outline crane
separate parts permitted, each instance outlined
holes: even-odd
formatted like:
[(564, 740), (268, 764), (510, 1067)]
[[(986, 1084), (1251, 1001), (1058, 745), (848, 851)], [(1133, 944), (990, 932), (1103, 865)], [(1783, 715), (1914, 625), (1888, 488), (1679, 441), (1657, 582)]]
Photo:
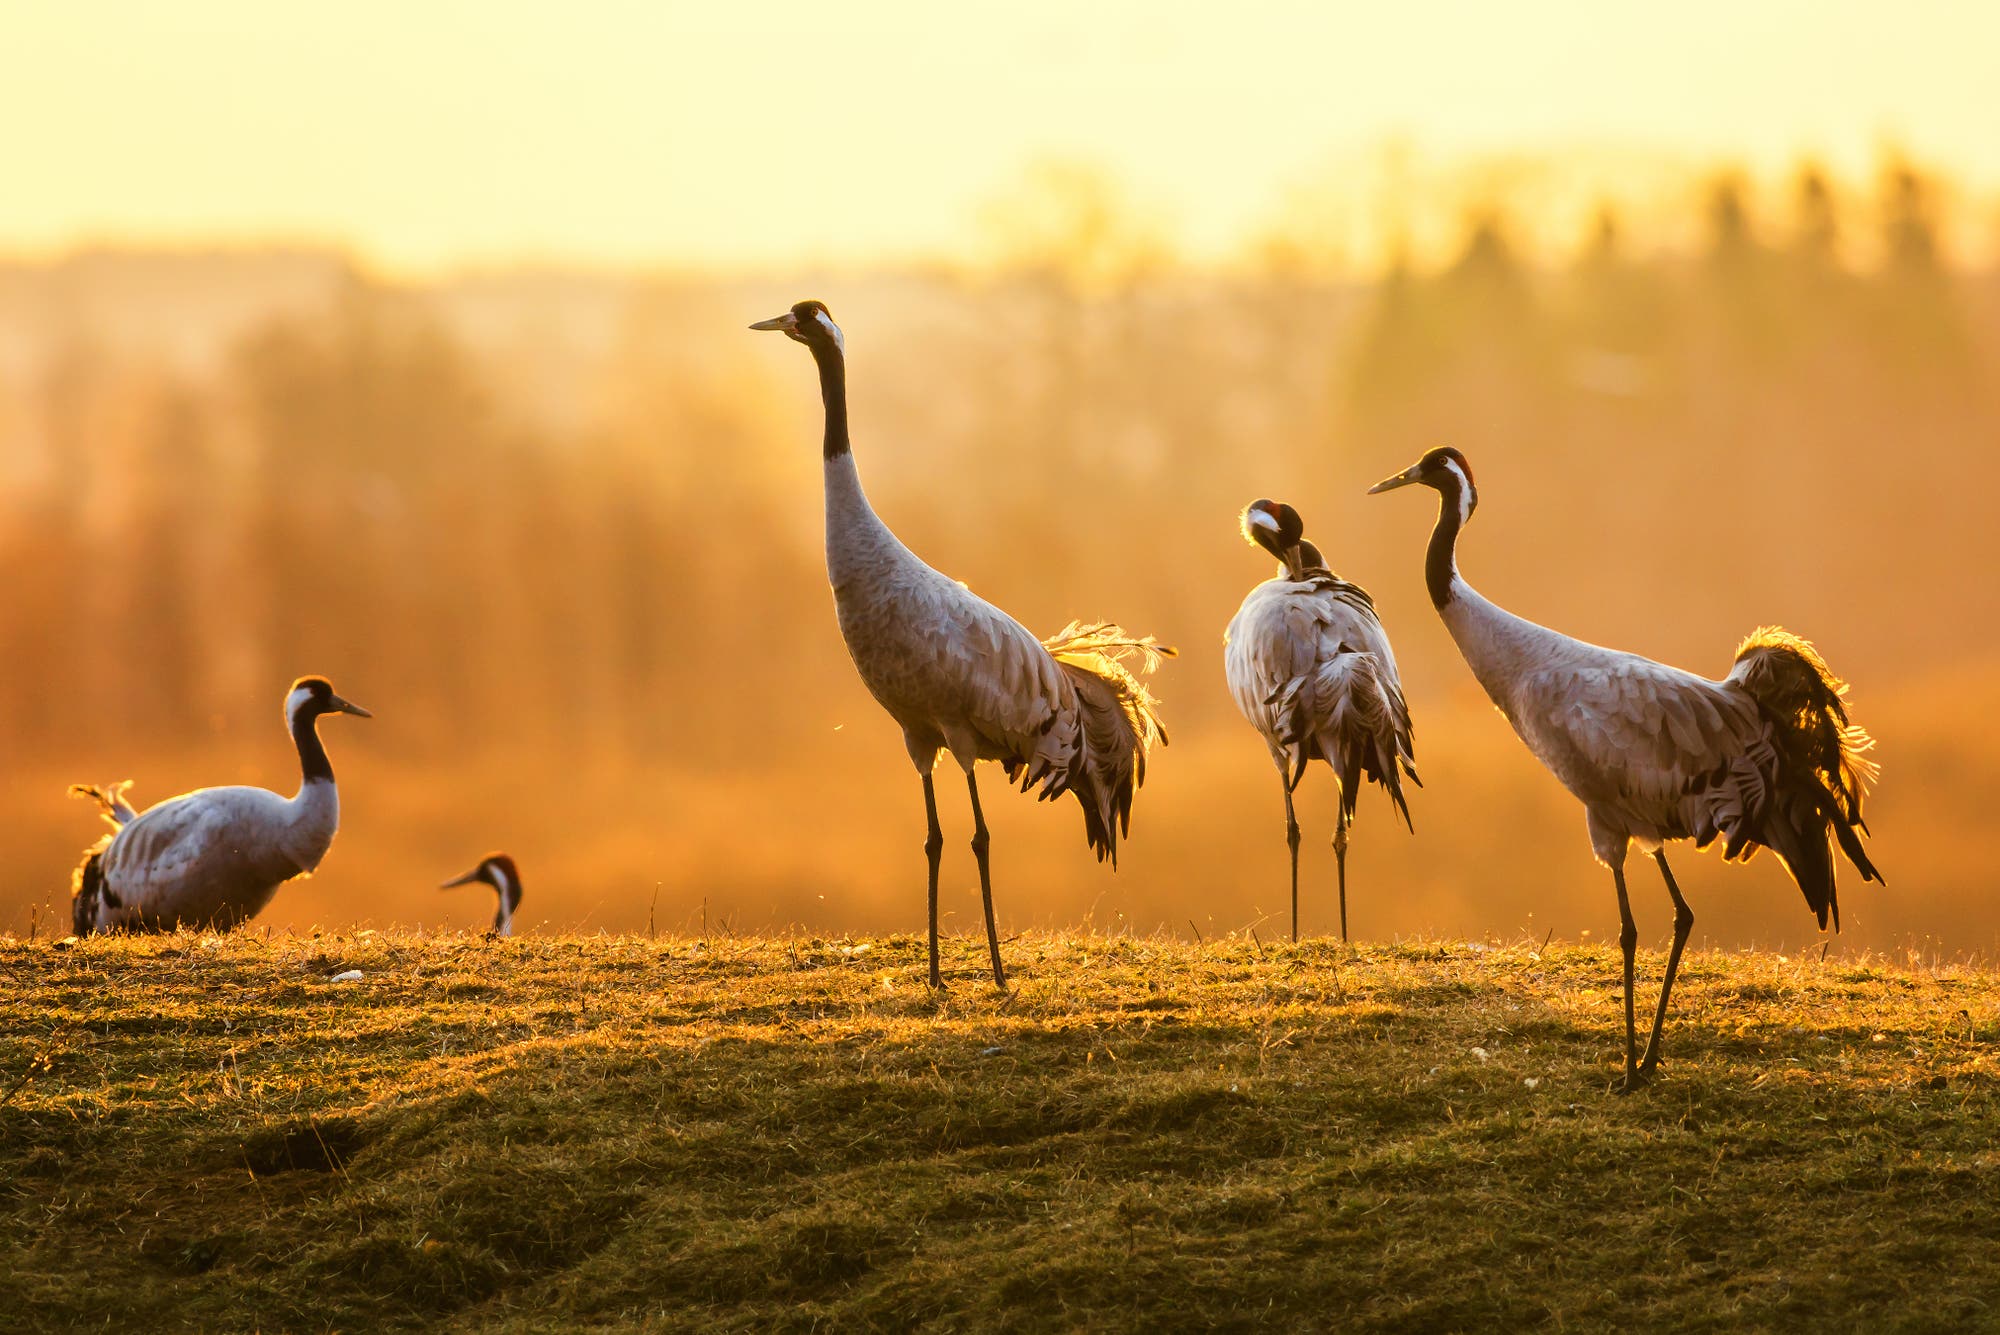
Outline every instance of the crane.
[[(1414, 484), (1437, 490), (1441, 502), (1424, 563), (1428, 595), (1475, 677), (1533, 754), (1584, 804), (1592, 852), (1612, 873), (1621, 917), (1626, 1043), (1623, 1093), (1645, 1085), (1655, 1075), (1671, 989), (1694, 918), (1664, 854), (1664, 843), (1688, 837), (1701, 849), (1721, 838), (1725, 860), (1747, 860), (1761, 847), (1771, 848), (1794, 878), (1822, 928), (1839, 928), (1834, 845), (1868, 881), (1883, 882), (1862, 845), (1862, 799), (1879, 771), (1869, 755), (1874, 740), (1848, 716), (1842, 683), (1809, 641), (1776, 627), (1760, 627), (1741, 643), (1728, 676), (1714, 681), (1637, 655), (1588, 644), (1513, 615), (1480, 596), (1457, 571), (1456, 543), (1478, 502), (1470, 464), (1458, 450), (1433, 448), (1414, 464), (1370, 488), (1371, 495)], [(1675, 932), (1644, 1060), (1638, 1057), (1633, 989), (1637, 933), (1623, 870), (1633, 845), (1654, 858), (1675, 908)]]
[(315, 871), (328, 850), (338, 828), (339, 804), (332, 768), (317, 732), (317, 720), (328, 712), (370, 717), (368, 711), (338, 696), (323, 676), (297, 678), (285, 696), (285, 723), (301, 760), (302, 782), (293, 798), (251, 786), (208, 787), (168, 799), (135, 816), (122, 795), (130, 782), (102, 790), (78, 784), (71, 792), (97, 800), (114, 831), (87, 851), (73, 878), (72, 923), (77, 935), (115, 930), (170, 931), (181, 925), (226, 930), (261, 912), (284, 881)]
[(1245, 538), (1280, 561), (1279, 573), (1250, 590), (1225, 633), (1225, 674), (1237, 707), (1265, 741), (1283, 786), (1291, 867), (1292, 938), (1298, 940), (1298, 853), (1301, 837), (1293, 796), (1310, 760), (1324, 760), (1333, 771), (1339, 792), (1339, 812), (1333, 838), (1338, 867), (1341, 937), (1348, 940), (1345, 861), (1351, 825), (1363, 777), (1381, 784), (1408, 826), (1409, 813), (1400, 777), (1422, 786), (1414, 766), (1412, 725), (1390, 644), (1366, 590), (1333, 574), (1317, 546), (1304, 538), (1303, 520), (1291, 505), (1260, 498), (1245, 508), (1238, 522)]
[(502, 851), (489, 854), (473, 869), (440, 885), (441, 890), (477, 883), (485, 884), (496, 892), (497, 908), (490, 933), (497, 937), (510, 937), (513, 916), (522, 899), (522, 883), (514, 860)]
[(914, 555), (878, 517), (863, 491), (848, 432), (844, 337), (823, 303), (808, 299), (750, 329), (781, 332), (810, 350), (818, 370), (825, 416), (823, 443), (826, 560), (841, 634), (866, 689), (902, 729), (906, 751), (922, 779), (927, 821), (930, 986), (939, 990), (938, 886), (943, 840), (932, 775), (941, 751), (948, 751), (965, 775), (975, 829), (971, 842), (978, 870), (995, 987), (1006, 988), (993, 905), (987, 829), (975, 775), (977, 761), (998, 760), (1008, 780), (1046, 800), (1073, 793), (1083, 811), (1087, 842), (1100, 859), (1114, 864), (1151, 746), (1166, 742), (1156, 701), (1140, 679), (1174, 651), (1108, 622), (1072, 623), (1046, 640)]

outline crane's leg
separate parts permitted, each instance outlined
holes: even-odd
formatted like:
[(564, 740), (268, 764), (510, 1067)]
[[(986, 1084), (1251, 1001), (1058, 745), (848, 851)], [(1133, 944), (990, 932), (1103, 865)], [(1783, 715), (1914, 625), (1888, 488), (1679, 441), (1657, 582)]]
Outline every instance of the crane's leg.
[[(1301, 842), (1301, 832), (1294, 813), (1293, 783), (1285, 782), (1284, 787), (1288, 844), (1290, 853), (1291, 885), (1292, 940), (1295, 944), (1298, 940), (1299, 911), (1299, 850)], [(1286, 778), (1281, 768), (1281, 782)]]
[(983, 815), (974, 774), (968, 768), (967, 779), (975, 825), (971, 846), (977, 860), (991, 960), (996, 986), (1004, 991), (1006, 985), (1005, 976), (1001, 960), (993, 905), (988, 854), (990, 837)]
[(928, 863), (929, 949), (929, 986), (934, 989), (944, 989), (940, 970), (938, 914), (940, 869), (943, 838), (937, 809), (932, 775), (927, 771), (922, 776), (928, 826), (928, 835), (924, 846)]
[(1640, 1087), (1643, 1082), (1637, 1067), (1636, 1022), (1634, 1002), (1634, 980), (1637, 927), (1631, 911), (1621, 860), (1612, 868), (1621, 917), (1620, 943), (1624, 962), (1624, 1001), (1626, 1036), (1626, 1075), (1619, 1093), (1629, 1093)]
[(1663, 850), (1657, 850), (1654, 855), (1676, 908), (1675, 933), (1651, 1036), (1639, 1070), (1642, 1076), (1650, 1077), (1657, 1067), (1659, 1058), (1661, 1033), (1668, 1006), (1668, 999), (1675, 980), (1679, 963), (1694, 920), (1694, 915), (1682, 895), (1665, 858)]
[(1337, 825), (1334, 837), (1334, 846), (1336, 853), (1338, 874), (1341, 932), (1343, 943), (1347, 943), (1349, 939), (1347, 917), (1345, 862), (1348, 843), (1348, 829), (1346, 821), (1342, 818)]

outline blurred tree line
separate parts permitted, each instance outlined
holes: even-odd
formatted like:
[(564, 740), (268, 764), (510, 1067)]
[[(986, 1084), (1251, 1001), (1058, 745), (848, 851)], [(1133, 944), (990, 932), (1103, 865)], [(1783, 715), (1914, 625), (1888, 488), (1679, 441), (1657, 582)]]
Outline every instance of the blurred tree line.
[[(1772, 614), (1802, 621), (1872, 598), (1876, 670), (1897, 671), (1909, 635), (1992, 653), (1992, 621), (1939, 628), (1995, 488), (2000, 301), (1992, 275), (1951, 270), (1940, 253), (1935, 184), (1899, 164), (1864, 211), (1844, 208), (1823, 172), (1801, 168), (1781, 224), (1755, 220), (1738, 178), (1712, 181), (1694, 253), (1642, 252), (1609, 208), (1562, 267), (1524, 262), (1502, 208), (1475, 211), (1453, 262), (1431, 273), (1400, 264), (1374, 282), (1342, 281), (1283, 262), (1232, 275), (1188, 273), (1092, 183), (1059, 182), (1076, 207), (1041, 211), (1006, 264), (986, 277), (877, 277), (822, 289), (850, 331), (861, 465), (879, 504), (909, 542), (1046, 633), (1073, 615), (1107, 615), (1205, 646), (1261, 566), (1234, 548), (1233, 514), (1258, 493), (1295, 498), (1337, 563), (1398, 590), (1404, 617), (1416, 608), (1418, 528), (1405, 509), (1360, 502), (1361, 487), (1435, 443), (1458, 443), (1514, 518), (1478, 555), (1481, 582), (1561, 581), (1529, 614), (1588, 604), (1641, 620), (1663, 596), (1697, 601), (1719, 581), (1766, 579), (1789, 594)], [(426, 292), (349, 278), (327, 310), (262, 326), (201, 375), (75, 337), (53, 346), (0, 412), (0, 447), (18, 459), (0, 516), (0, 745), (8, 758), (59, 756), (79, 728), (173, 746), (267, 726), (285, 680), (318, 670), (398, 719), (417, 755), (480, 754), (496, 743), (535, 749), (568, 771), (602, 755), (704, 768), (770, 766), (816, 676), (845, 671), (818, 562), (816, 411), (810, 375), (739, 329), (765, 309), (728, 284), (635, 281), (609, 348), (569, 358), (581, 410), (555, 418), (520, 408), (549, 358), (493, 355)], [(1220, 691), (1168, 683), (1179, 721), (1227, 719)], [(1828, 523), (1829, 497), (1868, 496), (1868, 523)], [(773, 310), (801, 293), (756, 291)]]

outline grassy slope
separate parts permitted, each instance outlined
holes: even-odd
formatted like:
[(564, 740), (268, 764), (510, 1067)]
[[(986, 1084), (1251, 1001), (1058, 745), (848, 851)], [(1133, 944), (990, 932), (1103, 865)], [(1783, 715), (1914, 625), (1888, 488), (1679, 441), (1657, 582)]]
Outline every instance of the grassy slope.
[(559, 939), (487, 940), (367, 935), (340, 938), (96, 940), (72, 949), (0, 942), (0, 1324), (371, 1329), (392, 1326), (561, 1328), (634, 1322), (730, 1329), (891, 1326), (931, 1317), (960, 1328), (1132, 1325), (1418, 1329), (1531, 1323), (1718, 1329), (2000, 1326), (2000, 979), (1991, 974), (1697, 953), (1686, 961), (1663, 1083), (1633, 1098), (1611, 1097), (1617, 958), (1606, 948), (1281, 947), (1030, 936), (1009, 946), (1020, 990), (1009, 1003), (978, 982), (978, 947), (954, 948), (955, 990), (935, 1003), (921, 986), (920, 943)]

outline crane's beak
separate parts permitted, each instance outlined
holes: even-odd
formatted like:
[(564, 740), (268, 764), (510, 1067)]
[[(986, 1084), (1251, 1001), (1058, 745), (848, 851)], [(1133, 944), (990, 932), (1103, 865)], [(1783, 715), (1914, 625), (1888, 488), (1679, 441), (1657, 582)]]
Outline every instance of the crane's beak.
[(1385, 492), (1418, 482), (1418, 466), (1413, 464), (1410, 468), (1383, 480), (1368, 489), (1369, 495)]
[(797, 328), (797, 316), (789, 311), (782, 315), (751, 324), (748, 328), (755, 331), (782, 331), (789, 332)]
[(455, 878), (441, 883), (439, 889), (453, 888), (482, 881), (483, 864), (462, 875)]
[(335, 695), (332, 699), (331, 704), (334, 711), (348, 714), (364, 718), (372, 718), (372, 713), (366, 709)]

